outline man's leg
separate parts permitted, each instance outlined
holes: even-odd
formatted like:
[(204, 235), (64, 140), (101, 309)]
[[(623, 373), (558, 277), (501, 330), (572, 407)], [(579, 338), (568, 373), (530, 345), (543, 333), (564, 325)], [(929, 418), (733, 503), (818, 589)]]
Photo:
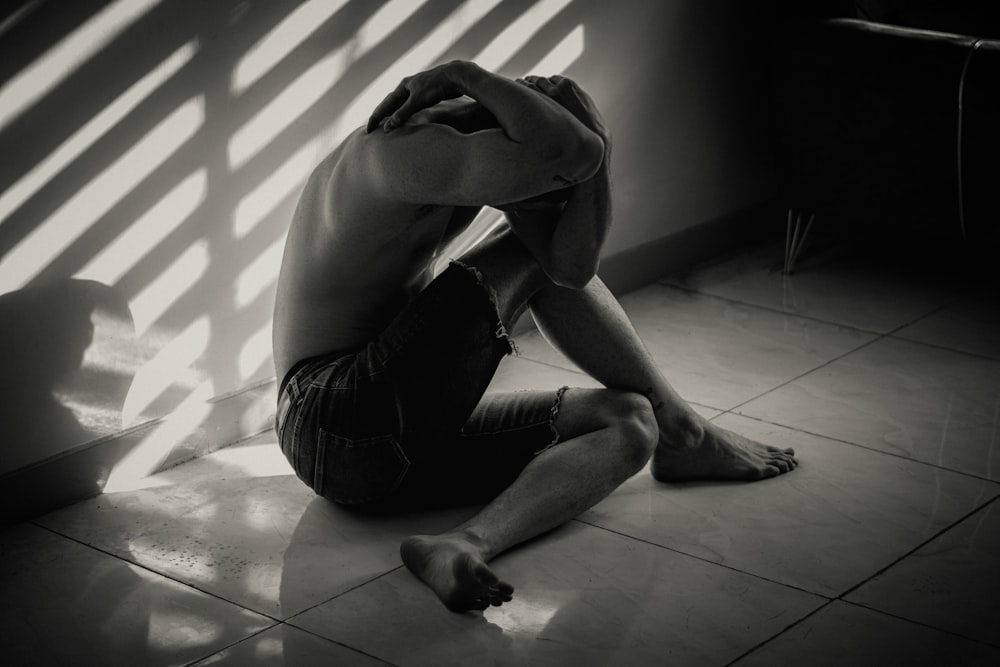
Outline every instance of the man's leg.
[[(573, 390), (566, 392), (554, 423), (561, 441), (532, 459), (513, 483), (469, 521), (450, 532), (435, 536), (411, 536), (401, 544), (401, 555), (406, 566), (431, 587), (451, 610), (461, 611), (489, 606), (509, 599), (513, 588), (498, 579), (485, 563), (494, 556), (523, 541), (562, 524), (599, 501), (644, 465), (656, 446), (657, 428), (649, 401), (639, 393), (612, 390)], [(508, 331), (533, 296), (550, 283), (523, 245), (510, 232), (497, 233), (462, 257), (462, 263), (476, 274), (493, 299), (501, 321)]]
[(652, 472), (661, 482), (688, 479), (738, 479), (751, 480), (769, 477), (794, 469), (797, 464), (792, 449), (784, 450), (754, 442), (719, 427), (700, 417), (672, 388), (658, 369), (620, 305), (599, 278), (595, 278), (583, 290), (571, 290), (552, 285), (537, 292), (531, 301), (532, 315), (545, 337), (583, 370), (607, 387), (644, 393), (653, 405), (660, 433), (660, 442), (654, 454)]
[(401, 555), (406, 566), (433, 590), (450, 610), (459, 611), (484, 608), (510, 600), (514, 588), (494, 575), (486, 563), (495, 556), (511, 547), (554, 528), (575, 517), (605, 497), (644, 466), (656, 445), (656, 427), (648, 400), (639, 394), (612, 390), (570, 389), (564, 394), (554, 425), (562, 441), (544, 450), (531, 461), (512, 484), (470, 520), (453, 530), (441, 535), (408, 537), (401, 545)]

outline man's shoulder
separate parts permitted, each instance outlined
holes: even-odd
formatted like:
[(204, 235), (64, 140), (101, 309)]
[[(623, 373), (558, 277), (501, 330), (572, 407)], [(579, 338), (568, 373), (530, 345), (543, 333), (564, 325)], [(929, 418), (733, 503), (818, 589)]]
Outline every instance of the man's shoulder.
[(346, 137), (336, 149), (316, 166), (301, 195), (298, 214), (309, 218), (313, 224), (320, 219), (342, 231), (360, 226), (366, 227), (391, 228), (421, 220), (432, 209), (440, 208), (427, 202), (408, 202), (393, 197), (370, 178), (370, 165), (365, 165), (365, 152), (377, 138), (366, 134), (363, 127)]

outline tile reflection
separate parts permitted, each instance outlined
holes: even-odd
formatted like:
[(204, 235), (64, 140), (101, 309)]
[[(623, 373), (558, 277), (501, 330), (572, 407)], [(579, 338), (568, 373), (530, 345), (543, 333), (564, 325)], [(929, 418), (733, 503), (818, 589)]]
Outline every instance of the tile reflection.
[(3, 557), (0, 561), (0, 586), (5, 592), (5, 603), (0, 613), (0, 622), (4, 628), (4, 659), (6, 664), (141, 665), (178, 665), (194, 660), (268, 627), (273, 621), (146, 570), (34, 526), (20, 526), (0, 533)]

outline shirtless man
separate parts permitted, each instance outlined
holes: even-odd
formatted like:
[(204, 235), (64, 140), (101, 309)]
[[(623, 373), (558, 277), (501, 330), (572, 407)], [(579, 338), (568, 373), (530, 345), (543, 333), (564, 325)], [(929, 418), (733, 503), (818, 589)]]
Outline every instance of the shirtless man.
[[(610, 223), (610, 135), (592, 99), (569, 79), (533, 77), (512, 81), (457, 60), (406, 78), (375, 110), (366, 128), (359, 128), (316, 168), (304, 189), (289, 232), (279, 281), (274, 324), (274, 357), (281, 384), (276, 427), (283, 452), (303, 482), (334, 502), (369, 510), (486, 503), (476, 516), (445, 534), (408, 537), (401, 545), (402, 562), (453, 611), (481, 609), (511, 600), (513, 589), (490, 569), (487, 561), (510, 547), (568, 521), (602, 499), (652, 459), (652, 473), (658, 480), (717, 479), (757, 480), (795, 468), (794, 453), (753, 442), (706, 422), (679, 397), (659, 373), (621, 308), (596, 275), (599, 253)], [(503, 356), (514, 351), (506, 333), (527, 307), (547, 339), (606, 388), (483, 394)], [(502, 209), (507, 224), (434, 277), (430, 271), (439, 250), (469, 225), (483, 205)]]

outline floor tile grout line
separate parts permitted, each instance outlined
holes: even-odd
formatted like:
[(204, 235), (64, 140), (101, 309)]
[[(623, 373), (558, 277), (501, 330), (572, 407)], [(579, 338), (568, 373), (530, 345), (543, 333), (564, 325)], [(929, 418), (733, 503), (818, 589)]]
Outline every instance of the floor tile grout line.
[(192, 667), (198, 663), (219, 654), (274, 628), (285, 626), (318, 638), (325, 641), (361, 654), (379, 661), (393, 667), (399, 667), (383, 658), (368, 653), (355, 647), (332, 639), (303, 628), (289, 624), (284, 621), (278, 621), (277, 623), (255, 632), (226, 646), (186, 663), (185, 667)]
[(798, 586), (775, 580), (765, 576), (739, 569), (739, 568), (694, 554), (689, 553), (623, 532), (597, 524), (578, 517), (571, 520), (631, 540), (674, 553), (681, 556), (692, 558), (707, 564), (718, 566), (731, 571), (763, 581), (830, 601), (837, 598), (802, 588)]
[(947, 306), (940, 306), (929, 313), (910, 322), (902, 324), (884, 333), (865, 331), (876, 336), (867, 341), (800, 374), (730, 408), (725, 411), (726, 414), (732, 413), (742, 407), (750, 403), (770, 394), (811, 374), (888, 338), (892, 338), (896, 340), (904, 340), (909, 343), (924, 345), (918, 341), (910, 341), (893, 336), (895, 333), (913, 323), (942, 309)]
[(243, 642), (251, 639), (273, 628), (278, 627), (281, 623), (279, 620), (277, 623), (250, 634), (225, 646), (211, 652), (207, 654), (185, 663), (185, 667), (190, 667), (211, 657), (230, 649)]
[(930, 342), (906, 337), (897, 334), (898, 329), (891, 333), (885, 336), (896, 340), (927, 347), (937, 350), (951, 352), (976, 359), (996, 362), (1000, 362), (1000, 356), (994, 356), (948, 346), (943, 344)]
[(893, 452), (882, 450), (872, 446), (812, 431), (799, 427), (793, 426), (743, 413), (727, 411), (711, 419), (714, 420), (728, 414), (766, 424), (770, 424), (803, 434), (824, 439), (862, 449), (875, 453), (893, 457), (909, 462), (931, 467), (935, 469), (961, 475), (979, 481), (1000, 485), (1000, 480), (996, 480), (974, 473), (914, 458)]
[(880, 335), (842, 354), (828, 360), (788, 380), (781, 382), (767, 390), (726, 410), (726, 413), (730, 413), (752, 402), (762, 398), (772, 393), (809, 375), (868, 347), (885, 338), (886, 336)]
[[(336, 594), (313, 605), (303, 609), (290, 616), (282, 621), (286, 623), (308, 612), (365, 586), (405, 567), (401, 564), (390, 569), (347, 589)], [(300, 627), (289, 623), (295, 627)]]
[(726, 667), (731, 667), (751, 654), (783, 635), (789, 631), (832, 605), (837, 600), (827, 598), (817, 608), (797, 619), (778, 632), (756, 644), (723, 666)]
[[(850, 602), (845, 597), (944, 534), (991, 504), (1000, 501), (999, 492), (918, 544), (876, 572), (836, 596), (832, 597), (760, 575), (740, 569), (736, 567), (691, 554), (616, 530), (599, 525), (578, 517), (572, 521), (600, 529), (642, 543), (710, 564), (720, 566), (735, 572), (823, 599), (824, 603), (811, 612), (798, 619), (767, 639), (759, 643), (728, 663), (727, 667), (734, 664), (837, 601), (869, 609), (867, 606)], [(992, 644), (940, 628), (871, 608), (875, 611), (942, 632), (992, 646)]]
[(348, 649), (366, 656), (383, 663), (392, 667), (399, 667), (395, 663), (391, 662), (385, 658), (372, 654), (346, 643), (332, 639), (305, 628), (291, 624), (283, 620), (280, 624), (305, 633), (323, 640)]
[(267, 613), (252, 609), (238, 602), (228, 599), (210, 591), (205, 590), (189, 582), (182, 581), (175, 576), (153, 569), (147, 566), (91, 544), (33, 521), (28, 522), (41, 529), (97, 552), (109, 556), (126, 564), (134, 566), (150, 573), (206, 595), (267, 619), (279, 624), (282, 620)]
[(961, 297), (957, 297), (895, 327), (883, 332), (837, 321), (788, 311), (773, 307), (754, 303), (701, 290), (665, 282), (662, 279), (650, 284), (655, 284), (685, 292), (722, 300), (747, 307), (759, 309), (786, 316), (804, 319), (874, 335), (883, 338), (890, 337), (894, 339), (938, 349), (949, 351), (985, 360), (1000, 361), (1000, 357), (970, 351), (938, 343), (929, 342), (897, 335), (902, 330), (953, 306), (961, 302)]
[(995, 643), (960, 633), (955, 631), (942, 628), (902, 616), (860, 603), (842, 599), (830, 601), (833, 602), (839, 602), (895, 619), (956, 637), (983, 645), (996, 648), (1000, 648), (1000, 643)]
[(885, 333), (875, 330), (804, 314), (786, 311), (776, 307), (747, 302), (734, 298), (682, 286), (664, 283), (654, 283), (661, 286), (688, 293), (720, 300), (728, 303), (769, 312), (775, 314), (809, 321), (877, 336), (885, 335)]
[(965, 514), (940, 529), (931, 536), (921, 542), (870, 576), (838, 595), (835, 599), (848, 601), (844, 598), (857, 590), (862, 586), (870, 582), (918, 551), (939, 538), (949, 531), (957, 527), (972, 516), (1000, 499), (1000, 493), (997, 493)]
[(942, 529), (877, 572), (833, 598), (827, 598), (826, 602), (813, 611), (792, 623), (782, 630), (751, 648), (727, 664), (726, 667), (730, 667), (749, 655), (768, 644), (814, 615), (838, 602), (865, 609), (906, 622), (988, 646), (996, 645), (952, 631), (917, 621), (845, 599), (846, 596), (885, 572), (942, 535), (1000, 498), (1000, 493), (982, 504)]

